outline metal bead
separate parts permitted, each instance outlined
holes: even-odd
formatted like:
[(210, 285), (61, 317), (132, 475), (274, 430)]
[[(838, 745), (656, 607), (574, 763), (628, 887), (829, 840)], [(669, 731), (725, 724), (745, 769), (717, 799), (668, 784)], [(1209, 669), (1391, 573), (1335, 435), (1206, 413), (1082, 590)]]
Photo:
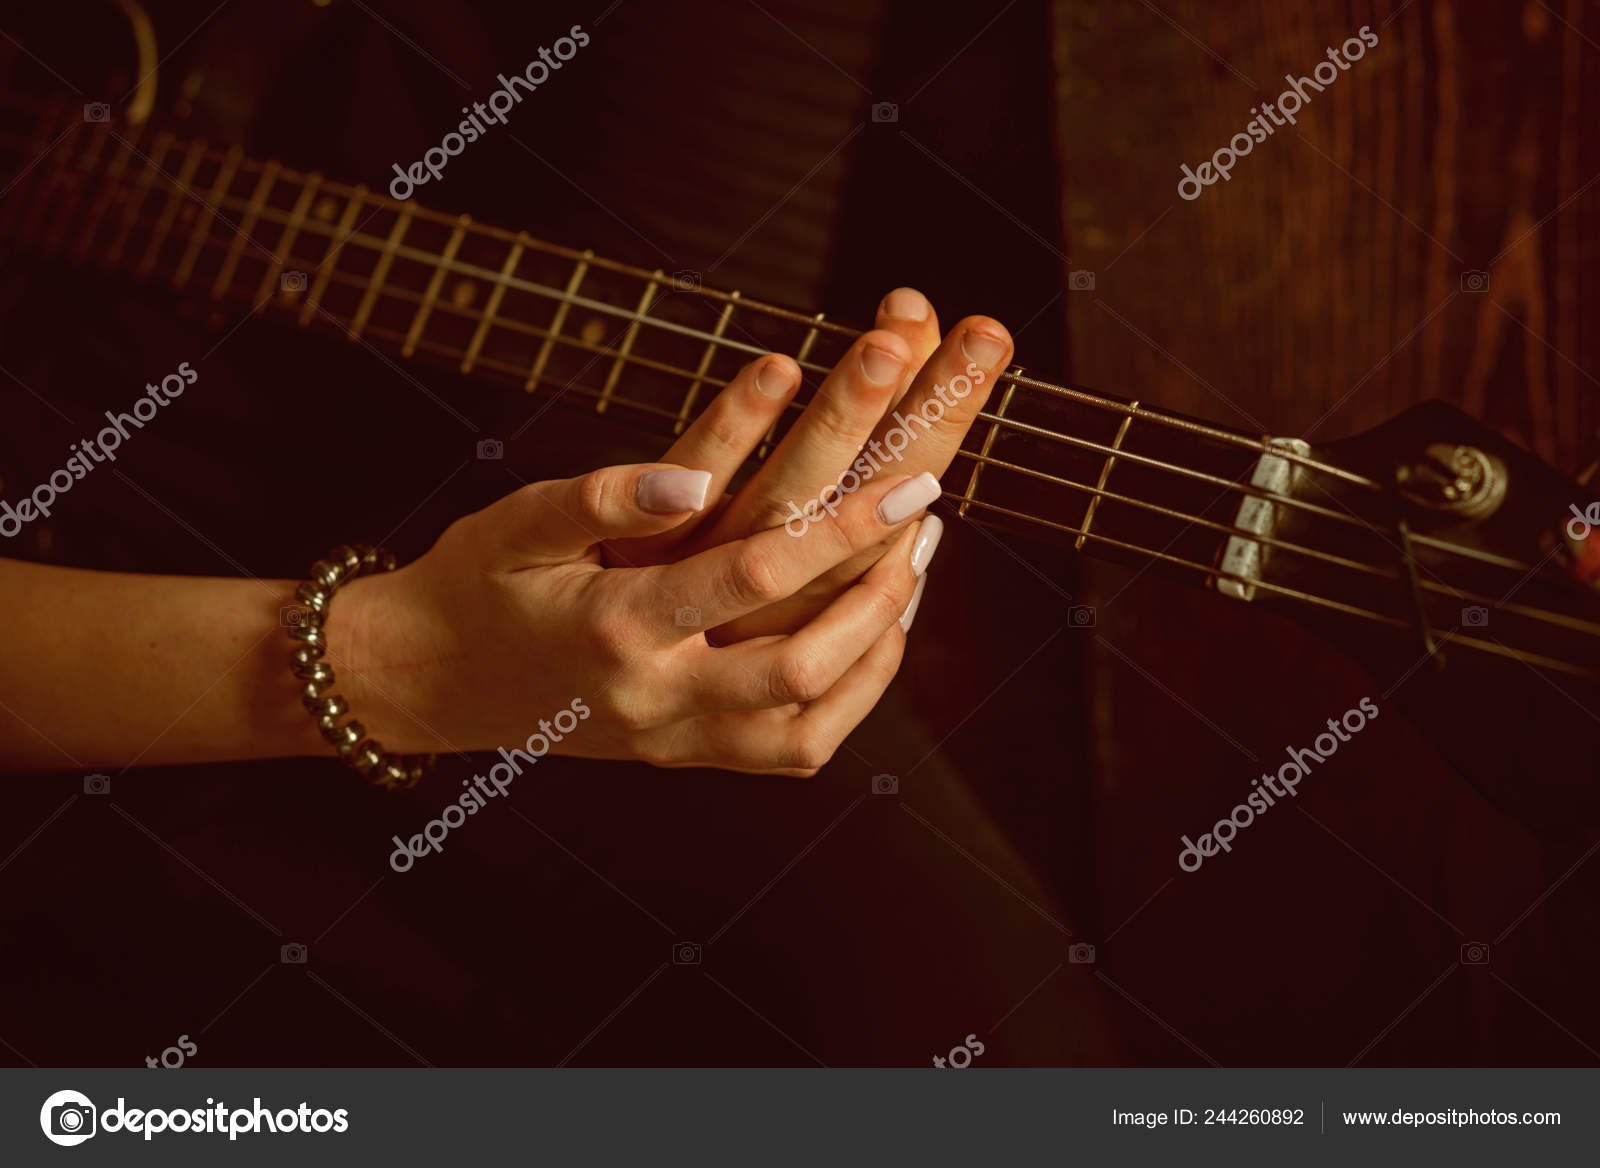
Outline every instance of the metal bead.
[(381, 745), (372, 739), (360, 744), (347, 753), (341, 747), (341, 755), (348, 758), (352, 766), (364, 775), (369, 776), (385, 763), (385, 755)]
[(295, 670), (297, 677), (301, 675), (299, 670), (313, 664), (323, 655), (324, 651), (323, 647), (306, 644), (302, 644), (293, 651), (290, 656), (291, 665)]
[(309, 711), (321, 727), (325, 720), (337, 721), (349, 712), (348, 702), (340, 695), (325, 695), (316, 702), (308, 706)]
[(305, 607), (319, 613), (325, 613), (331, 600), (331, 592), (326, 588), (312, 581), (306, 581), (298, 585), (294, 597)]
[(314, 661), (305, 666), (295, 665), (292, 670), (298, 679), (309, 682), (316, 681), (332, 686), (335, 676), (330, 665), (322, 661)]
[(321, 699), (325, 691), (335, 683), (331, 677), (326, 680), (307, 680), (301, 691), (303, 703), (309, 707)]
[(323, 559), (313, 563), (308, 573), (310, 581), (331, 590), (335, 588), (347, 578), (346, 570), (343, 562)]
[(361, 564), (361, 553), (350, 545), (344, 544), (334, 548), (328, 554), (326, 558), (343, 564), (346, 570), (347, 578), (352, 577), (359, 572)]
[(300, 609), (297, 614), (297, 624), (301, 627), (312, 627), (323, 628), (326, 617), (326, 610), (317, 610), (308, 606)]
[(407, 780), (404, 785), (408, 788), (416, 786), (424, 776), (427, 768), (421, 764), (413, 764), (407, 767)]
[(394, 788), (401, 788), (409, 784), (409, 772), (407, 768), (394, 762), (385, 764), (380, 775), (375, 776), (375, 780), (385, 787)]
[(322, 734), (325, 739), (336, 747), (347, 744), (352, 747), (361, 742), (365, 735), (365, 728), (359, 721), (354, 720), (342, 726), (329, 726), (322, 729)]
[(321, 650), (326, 648), (326, 636), (321, 625), (299, 624), (289, 626), (288, 631), (290, 638)]

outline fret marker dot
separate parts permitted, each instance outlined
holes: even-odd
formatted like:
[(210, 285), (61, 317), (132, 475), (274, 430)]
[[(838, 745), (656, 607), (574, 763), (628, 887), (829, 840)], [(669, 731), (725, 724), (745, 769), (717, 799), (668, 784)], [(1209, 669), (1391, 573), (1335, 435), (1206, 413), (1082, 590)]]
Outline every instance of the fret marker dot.
[(581, 328), (580, 338), (585, 344), (593, 346), (601, 344), (605, 336), (605, 322), (599, 317), (589, 317)]
[(477, 291), (475, 282), (464, 279), (457, 282), (453, 287), (451, 293), (451, 302), (457, 309), (465, 309), (471, 306), (475, 300)]
[(324, 196), (315, 203), (312, 213), (314, 218), (326, 222), (334, 219), (337, 209), (337, 204), (333, 198)]

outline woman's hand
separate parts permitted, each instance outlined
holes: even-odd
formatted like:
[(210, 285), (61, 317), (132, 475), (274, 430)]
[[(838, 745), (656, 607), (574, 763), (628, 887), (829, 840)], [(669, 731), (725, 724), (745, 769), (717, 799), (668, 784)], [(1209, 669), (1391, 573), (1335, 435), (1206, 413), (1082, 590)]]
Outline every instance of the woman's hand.
[[(799, 775), (813, 774), (878, 701), (898, 668), (927, 558), (911, 564), (920, 513), (939, 493), (932, 475), (881, 475), (797, 537), (780, 526), (724, 542), (670, 564), (612, 569), (601, 564), (600, 541), (646, 537), (683, 526), (704, 509), (714, 475), (661, 464), (605, 468), (574, 479), (532, 484), (453, 524), (423, 558), (393, 573), (357, 580), (339, 593), (328, 618), (328, 658), (355, 714), (386, 749), (407, 753), (524, 747), (537, 734), (557, 753)], [(877, 564), (791, 632), (713, 648), (704, 632), (784, 602), (856, 557), (887, 546)]]
[[(748, 364), (714, 399), (664, 456), (667, 462), (710, 469), (714, 508), (657, 535), (607, 543), (606, 562), (613, 564), (658, 564), (783, 524), (843, 478), (865, 449), (897, 450), (897, 458), (872, 458), (886, 473), (943, 475), (1014, 352), (1009, 333), (992, 317), (967, 317), (942, 339), (933, 306), (915, 289), (899, 288), (881, 301), (875, 329), (857, 339), (824, 381), (793, 427), (747, 483), (732, 497), (722, 494), (791, 402), (802, 381), (799, 367), (787, 356), (768, 354)], [(713, 638), (721, 643), (796, 629), (853, 583), (888, 549), (885, 541), (866, 548), (781, 601), (714, 630)], [(944, 524), (935, 515), (924, 520), (922, 537), (930, 555)], [(899, 428), (910, 440), (889, 440), (889, 431)], [(931, 419), (902, 427), (899, 417)]]

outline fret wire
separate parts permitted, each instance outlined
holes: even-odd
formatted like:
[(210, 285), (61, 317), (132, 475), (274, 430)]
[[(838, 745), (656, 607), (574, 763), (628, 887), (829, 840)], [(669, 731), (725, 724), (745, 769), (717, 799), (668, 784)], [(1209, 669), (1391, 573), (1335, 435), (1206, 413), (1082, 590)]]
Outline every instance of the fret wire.
[[(1294, 452), (1270, 449), (1258, 440), (1204, 424), (1143, 408), (1138, 415), (1154, 424), (1177, 429), (1264, 455), (1272, 455), (1314, 471), (1331, 475), (1368, 490), (1382, 491), (1382, 485), (1366, 477)], [(1128, 407), (1112, 399), (1035, 379), (1023, 377), (1013, 382), (1049, 394), (1068, 397), (1092, 408), (1126, 413)], [(782, 308), (747, 299), (742, 302), (753, 310), (784, 320), (802, 323), (817, 320)], [(533, 240), (531, 246), (540, 251), (574, 260), (580, 259), (583, 253), (547, 241)], [(644, 277), (648, 273), (629, 265), (594, 257), (589, 262), (608, 270)], [(515, 235), (502, 229), (480, 224), (473, 227), (474, 233), (503, 240), (513, 240)], [(419, 207), (416, 211), (418, 217), (441, 223), (453, 222), (448, 214)], [(861, 332), (828, 322), (824, 327), (844, 337), (857, 337)], [(730, 294), (699, 287), (694, 294), (726, 301)], [(379, 196), (379, 205), (397, 209), (409, 205)], [(342, 183), (328, 182), (325, 187), (331, 191), (353, 190)], [(304, 177), (298, 172), (286, 168), (281, 172), (289, 179)], [(587, 305), (598, 312), (616, 312), (609, 306)], [(1002, 375), (1000, 381), (1011, 382), (1011, 375)]]
[(74, 158), (74, 148), (84, 132), (80, 123), (55, 149), (49, 162), (40, 169), (39, 180), (31, 191), (32, 203), (27, 207), (17, 230), (17, 238), (27, 241), (37, 237), (41, 221), (56, 205), (54, 194), (63, 176), (67, 173)]
[[(972, 461), (980, 466), (1012, 472), (1034, 480), (1088, 494), (1092, 505), (1102, 500), (1118, 503), (1225, 535), (1246, 538), (1301, 555), (1385, 579), (1399, 579), (1399, 573), (1391, 567), (1377, 566), (1291, 542), (1280, 538), (1197, 516), (1159, 504), (1105, 489), (1103, 485), (1091, 486), (1066, 477), (967, 450), (958, 450), (955, 457)], [(1081, 539), (1092, 538), (1086, 517)], [(960, 497), (968, 500), (964, 492)]]
[[(812, 317), (811, 325), (796, 353), (795, 359), (803, 374), (808, 368), (807, 359), (819, 336), (820, 332), (826, 323), (825, 313), (819, 312)], [(768, 429), (757, 452), (757, 460), (764, 460), (773, 448), (779, 424), (790, 408), (797, 408), (797, 403), (792, 398)]]
[(120, 260), (132, 230), (138, 222), (140, 211), (160, 169), (161, 161), (175, 141), (174, 136), (165, 131), (159, 131), (152, 139), (150, 152), (144, 155), (144, 165), (141, 169), (134, 189), (130, 194), (116, 235), (102, 259), (106, 267), (115, 267)]
[[(585, 297), (560, 292), (543, 284), (508, 278), (509, 286), (537, 295), (560, 300), (563, 305), (578, 305), (607, 316), (620, 317), (702, 340), (710, 340), (711, 333), (655, 318), (640, 321), (636, 313)], [(1311, 511), (1350, 525), (1364, 525), (1356, 517), (1290, 497), (1272, 495), (1247, 486), (1124, 452), (1121, 457), (1191, 477), (1204, 477), (1206, 481), (1250, 495), (1279, 501), (1290, 507)], [(1022, 376), (1003, 374), (997, 381), (1009, 385), (1023, 385), (1103, 410), (1112, 410), (1128, 417), (1130, 410), (1125, 403), (1099, 399), (1093, 395)], [(1228, 439), (1228, 444), (1254, 452), (1263, 451), (1261, 440), (1246, 438), (1182, 419), (1172, 419), (1140, 406), (1136, 416), (1147, 421), (1170, 423), (1201, 437)], [(488, 279), (498, 278), (493, 270), (454, 260), (451, 249), (439, 257), (399, 246), (398, 253), (433, 265), (435, 281), (442, 281), (445, 270)], [(1035, 435), (1104, 453), (1111, 448), (1035, 427), (1027, 429)], [(723, 347), (758, 356), (766, 352), (759, 347), (725, 337), (716, 342)], [(1347, 477), (1340, 468), (1326, 468), (1306, 458), (1283, 452), (1285, 459)], [(347, 242), (374, 249), (383, 246), (377, 239), (354, 232)], [(825, 375), (829, 369), (796, 358), (804, 370)], [(1021, 429), (1024, 424), (1002, 417), (998, 419), (1001, 429)], [(331, 230), (316, 224), (305, 224), (305, 231), (318, 233)], [(993, 421), (997, 416), (980, 413), (977, 419)], [(774, 429), (758, 457), (765, 457)], [(758, 302), (742, 300), (738, 302), (754, 306)], [(798, 403), (791, 403), (791, 408), (804, 408)], [(1276, 449), (1264, 452), (1277, 455)]]
[[(1195, 563), (1098, 534), (1085, 529), (1079, 529), (991, 504), (978, 498), (965, 499), (969, 504), (1026, 522), (1061, 530), (1069, 534), (1078, 534), (1089, 540), (1144, 555), (1202, 572), (1209, 578), (1233, 578), (1229, 574), (1209, 569)], [(1105, 491), (1102, 484), (1096, 488), (1049, 476), (1031, 469), (987, 458), (989, 463), (1029, 475), (1047, 477), (1063, 485), (1087, 491), (1095, 498), (1103, 497), (1122, 502), (1223, 531), (1233, 530), (1211, 521), (1189, 516), (1111, 492)], [(1495, 646), (1488, 647), (1483, 643), (1473, 643), (1471, 639), (1458, 637), (1455, 642), (1472, 644), (1476, 647), (1518, 659), (1538, 662), (1550, 668), (1585, 676), (1590, 674), (1568, 663)], [(1364, 611), (1342, 603), (1262, 581), (1250, 581), (1266, 590), (1361, 616)], [(1517, 605), (1500, 606), (1530, 617), (1563, 624), (1581, 631), (1590, 631), (1600, 627), (1559, 614)], [(1327, 554), (1255, 533), (1247, 533), (1252, 537), (1296, 553), (1331, 559)], [(674, 418), (673, 413), (645, 403), (634, 402), (613, 394), (613, 401), (665, 418)], [(512, 375), (520, 375), (520, 369), (507, 363), (490, 361), (486, 358), (479, 362), (485, 367), (495, 366), (499, 371)], [(1443, 595), (1462, 596), (1467, 599), (1475, 599), (1474, 594), (1463, 594), (1428, 581), (1425, 585), (1429, 590)], [(429, 342), (420, 347), (431, 350), (437, 350), (454, 356), (456, 351), (448, 347)], [(626, 363), (642, 363), (644, 359), (625, 354), (618, 354)], [(574, 386), (582, 395), (597, 396), (594, 391), (581, 386)], [(1350, 561), (1345, 566), (1371, 571), (1371, 567)], [(388, 330), (382, 330), (397, 341), (401, 334)], [(968, 451), (960, 451), (960, 457), (979, 458)], [(341, 273), (341, 278), (347, 282), (360, 283), (356, 277), (344, 277)], [(1443, 550), (1453, 550), (1450, 545), (1441, 545)], [(1132, 413), (1125, 417), (1125, 424), (1131, 421)], [(961, 498), (952, 493), (946, 492), (953, 498)]]
[(137, 278), (146, 279), (153, 269), (161, 247), (170, 231), (184, 199), (193, 197), (188, 185), (202, 160), (204, 148), (202, 141), (196, 139), (186, 154), (166, 200), (136, 272)]
[(91, 179), (111, 134), (109, 127), (85, 130), (94, 139), (92, 150), (86, 147), (68, 169), (68, 175), (76, 173), (76, 180), (69, 183), (68, 190), (55, 208), (54, 226), (46, 226), (40, 248), (43, 253), (50, 254), (60, 245), (71, 222), (88, 193)]
[(89, 254), (95, 236), (106, 213), (122, 186), (122, 178), (136, 150), (135, 145), (146, 127), (142, 124), (132, 128), (129, 138), (121, 140), (121, 148), (104, 174), (100, 190), (85, 219), (84, 228), (77, 241), (68, 254), (72, 262), (83, 262)]
[[(307, 224), (307, 216), (313, 199), (321, 184), (321, 175), (314, 173), (308, 177), (295, 201), (276, 246), (272, 251), (272, 261), (264, 272), (255, 299), (257, 307), (270, 303), (278, 293), (277, 286), (286, 263), (292, 255), (295, 241), (301, 231)], [(262, 208), (262, 217), (268, 217), (269, 208)]]
[(270, 162), (263, 167), (247, 203), (239, 226), (229, 243), (223, 260), (209, 293), (211, 299), (221, 299), (231, 287), (233, 276), (247, 242), (254, 243), (253, 233), (276, 177), (279, 169), (276, 163)]
[(1000, 401), (995, 418), (990, 421), (989, 427), (982, 444), (979, 459), (975, 462), (962, 502), (958, 507), (958, 515), (964, 519), (967, 513), (968, 505), (975, 496), (981, 472), (996, 440), (999, 421), (1003, 419), (1010, 405), (1015, 389), (1015, 385), (1007, 385)]
[[(1130, 411), (1121, 422), (1100, 473), (1095, 493), (1089, 502), (1084, 523), (1085, 533), (1091, 528), (1100, 500), (1116, 459), (1116, 452), (1120, 449), (1140, 403), (1133, 401), (1130, 407)], [(1075, 543), (1075, 549), (1082, 549), (1087, 534), (1079, 537)]]
[(681, 434), (686, 427), (700, 388), (705, 381), (711, 363), (717, 351), (716, 341), (722, 337), (737, 305), (737, 298), (727, 303), (720, 314), (712, 334), (713, 340), (709, 341), (679, 410), (674, 425), (674, 434)]
[[(1124, 450), (1119, 453), (1124, 459), (1181, 477), (1204, 482), (1246, 496), (1258, 498), (1356, 527), (1366, 527), (1364, 521), (1354, 515), (1290, 496), (1280, 496), (1259, 488)], [(1062, 443), (1099, 454), (1114, 453), (1113, 447), (1011, 419), (1003, 415), (980, 411), (975, 420), (990, 423), (991, 427), (1025, 433), (1044, 440)], [(613, 316), (629, 316), (626, 310), (580, 297), (566, 296), (536, 283), (513, 281), (507, 283), (519, 284), (548, 298), (559, 299), (557, 326), (564, 320), (567, 309), (574, 303), (597, 306)], [(452, 270), (493, 275), (490, 271), (473, 265), (446, 263), (435, 265), (434, 282), (442, 281), (442, 271)], [(650, 366), (662, 372), (688, 379), (695, 377), (693, 371), (659, 364)], [(482, 319), (469, 310), (456, 310), (450, 305), (434, 304), (427, 311), (453, 311), (470, 319)], [(1034, 379), (1006, 374), (997, 380), (1009, 387), (1020, 384), (1032, 384)], [(766, 458), (778, 427), (775, 422), (756, 457)], [(725, 347), (737, 347), (753, 353), (763, 353), (760, 348), (724, 339), (717, 342)], [(530, 376), (541, 375), (549, 351), (543, 351)], [(807, 336), (800, 353), (804, 356), (817, 338), (814, 328)], [(304, 230), (313, 233), (331, 233), (332, 229), (308, 222)], [(616, 351), (609, 348), (593, 348), (579, 345), (587, 351), (614, 357)], [(701, 331), (681, 328), (677, 330), (710, 341), (712, 335)], [(1125, 418), (1134, 415), (1124, 403), (1113, 403)], [(568, 337), (547, 338), (547, 347), (553, 343), (572, 344)], [(1091, 395), (1072, 393), (1074, 399), (1082, 398), (1086, 403), (1098, 404)], [(1156, 416), (1147, 410), (1137, 409), (1137, 416), (1148, 420)], [(797, 401), (788, 404), (785, 410), (803, 410), (804, 404)], [(361, 242), (368, 238), (353, 232), (349, 242)], [(667, 323), (645, 318), (642, 323), (656, 325)], [(1258, 443), (1246, 440), (1245, 447), (1254, 451)], [(500, 327), (513, 328), (512, 321), (502, 321)], [(811, 369), (826, 372), (825, 367), (806, 365)], [(383, 295), (399, 295), (392, 289)], [(1450, 545), (1441, 545), (1443, 550), (1449, 550)], [(1036, 383), (1051, 389), (1048, 383)], [(427, 260), (426, 253), (416, 253)], [(410, 249), (400, 248), (401, 254)]]
[(345, 210), (338, 223), (335, 234), (330, 239), (324, 256), (315, 269), (316, 274), (306, 295), (300, 310), (298, 321), (302, 326), (310, 322), (314, 316), (367, 194), (367, 190), (363, 185), (347, 202)]
[[(1232, 580), (1296, 600), (1395, 628), (1410, 629), (1411, 623), (1352, 605), (1260, 579), (1246, 580), (1212, 567), (1098, 534), (1088, 534), (1090, 540), (1139, 555), (1145, 555), (1201, 574), (1207, 580)], [(1493, 655), (1537, 665), (1577, 677), (1592, 679), (1597, 675), (1595, 670), (1564, 661), (1486, 641), (1464, 634), (1459, 634), (1450, 641), (1452, 645), (1473, 648)], [(1020, 522), (1038, 525), (1070, 534), (1079, 534), (1079, 529), (974, 499), (973, 506), (1007, 516)], [(960, 497), (951, 492), (945, 492), (946, 496), (955, 499)]]
[[(475, 366), (478, 371), (489, 371), (506, 375), (511, 381), (520, 381), (526, 374), (521, 366), (489, 356), (481, 356)], [(631, 399), (619, 394), (611, 399), (619, 405), (652, 415), (669, 423), (675, 418), (674, 411), (654, 404)], [(449, 362), (458, 361), (462, 351), (445, 343), (422, 338), (417, 344), (418, 352), (431, 354)], [(598, 399), (600, 390), (575, 383), (563, 389), (563, 393), (591, 399)], [(404, 334), (396, 330), (373, 325), (368, 330), (371, 336), (397, 341), (403, 340)]]
[(583, 280), (594, 257), (594, 252), (586, 250), (582, 254), (567, 283), (565, 295), (560, 297), (552, 319), (551, 325), (537, 356), (527, 375), (524, 390), (531, 393), (538, 386), (555, 344), (562, 339), (561, 333), (574, 296)]
[(413, 217), (411, 206), (407, 205), (397, 216), (368, 280), (356, 314), (346, 334), (351, 341), (358, 340), (375, 306), (395, 257), (395, 251), (408, 230)]
[(524, 251), (526, 235), (519, 235), (518, 239), (512, 246), (502, 267), (499, 278), (495, 282), (485, 309), (466, 352), (462, 358), (459, 369), (462, 374), (470, 373), (487, 338), (493, 322), (506, 293), (506, 279), (514, 273)]
[(598, 414), (605, 412), (623, 368), (623, 363), (631, 351), (643, 319), (655, 302), (658, 284), (663, 276), (663, 272), (657, 269), (651, 276), (642, 293), (631, 322), (624, 331), (622, 344), (604, 385), (600, 398), (595, 407)]
[[(1172, 418), (1149, 410), (1126, 406), (1111, 400), (1098, 398), (1093, 395), (1029, 378), (1020, 377), (1014, 380), (1009, 375), (1002, 375), (1001, 381), (1013, 384), (1021, 384), (1059, 396), (1064, 396), (1095, 408), (1118, 410), (1126, 415), (1137, 410), (1137, 416), (1145, 417), (1155, 423), (1177, 427), (1205, 437), (1211, 438), (1254, 451), (1262, 449), (1260, 441), (1251, 439), (1179, 418)], [(1354, 481), (1370, 484), (1371, 480), (1364, 480), (1359, 476), (1351, 476), (1340, 468), (1326, 466), (1308, 458), (1289, 455), (1283, 452), (1289, 460), (1301, 463), (1311, 469), (1344, 475)], [(1428, 545), (1449, 553), (1460, 555), (1474, 555), (1472, 549), (1459, 548), (1442, 541), (1427, 541)], [(1325, 517), (1349, 523), (1361, 523), (1359, 519), (1312, 506), (1304, 507)], [(758, 302), (746, 301), (753, 309), (792, 319), (796, 318), (797, 314), (788, 313), (783, 310), (774, 310)], [(1183, 468), (1151, 461), (1156, 467), (1193, 477), (1193, 473)], [(1029, 430), (1040, 436), (1059, 440), (1064, 437), (1032, 426)], [(844, 335), (851, 335), (852, 331), (830, 323), (826, 326), (832, 331)], [(1300, 504), (1299, 500), (1271, 496), (1272, 501), (1295, 505)], [(1017, 424), (1003, 417), (997, 420), (1007, 428), (1018, 428)], [(1486, 562), (1501, 563), (1500, 557), (1476, 556)], [(578, 254), (551, 245), (549, 250), (562, 254)], [(151, 160), (159, 159), (166, 152), (164, 143)], [(629, 270), (626, 265), (618, 265), (607, 262), (605, 266), (621, 270)], [(150, 182), (148, 166), (143, 179), (146, 188)], [(617, 311), (609, 306), (601, 305), (599, 310)], [(821, 324), (820, 316), (811, 320), (815, 324)], [(132, 213), (137, 216), (137, 205)], [(170, 140), (170, 135), (165, 135), (165, 140)], [(710, 295), (720, 295), (703, 290)], [(1241, 494), (1252, 493), (1241, 490)], [(158, 134), (158, 141), (164, 136)], [(728, 294), (719, 294), (725, 298)], [(980, 419), (986, 417), (980, 413)]]
[[(408, 357), (413, 354), (442, 286), (448, 264), (452, 262), (463, 240), (471, 220), (470, 216), (464, 214), (459, 216), (442, 255), (443, 262), (435, 268), (428, 284), (426, 292), (411, 325), (402, 349), (402, 355)], [(403, 250), (397, 244), (397, 251)]]
[(203, 208), (197, 213), (195, 226), (184, 254), (173, 276), (172, 286), (175, 291), (181, 291), (187, 283), (205, 240), (209, 238), (213, 222), (221, 217), (220, 201), (229, 191), (243, 152), (239, 147), (231, 147), (219, 165), (219, 169)]

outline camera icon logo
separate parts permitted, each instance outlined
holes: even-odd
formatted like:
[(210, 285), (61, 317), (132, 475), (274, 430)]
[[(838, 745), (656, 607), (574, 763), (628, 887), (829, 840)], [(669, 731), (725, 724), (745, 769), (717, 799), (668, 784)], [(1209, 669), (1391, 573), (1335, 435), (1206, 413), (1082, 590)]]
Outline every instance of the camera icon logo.
[(1096, 287), (1096, 275), (1093, 271), (1083, 270), (1074, 270), (1069, 273), (1068, 280), (1068, 290), (1073, 291), (1094, 291)]
[(1487, 627), (1489, 620), (1489, 610), (1483, 606), (1468, 606), (1462, 609), (1461, 623), (1464, 627), (1475, 628)]
[(699, 272), (689, 269), (682, 269), (673, 274), (673, 287), (680, 291), (690, 291), (699, 289), (701, 285), (701, 277)]
[(702, 944), (691, 942), (676, 942), (672, 950), (672, 961), (674, 965), (701, 965)]
[(1075, 628), (1087, 628), (1096, 626), (1097, 611), (1094, 606), (1079, 606), (1075, 605), (1068, 608), (1068, 624)]
[(870, 790), (873, 795), (894, 795), (898, 793), (898, 777), (892, 774), (880, 774), (872, 777)]
[(889, 102), (877, 102), (872, 105), (870, 113), (871, 122), (881, 124), (893, 124), (898, 122), (899, 108), (897, 104)]
[(1460, 960), (1463, 965), (1488, 965), (1490, 960), (1490, 948), (1487, 943), (1477, 942), (1463, 943), (1460, 948)]
[(1462, 273), (1460, 279), (1460, 291), (1465, 292), (1482, 292), (1488, 290), (1490, 283), (1490, 276), (1487, 271), (1479, 270), (1467, 270)]
[(1080, 942), (1069, 947), (1068, 954), (1068, 962), (1072, 964), (1094, 964), (1096, 960), (1096, 949), (1094, 945)]
[(104, 123), (110, 120), (110, 107), (108, 103), (99, 102), (85, 104), (84, 109), (84, 122), (89, 123)]
[(280, 948), (280, 961), (284, 964), (306, 964), (308, 956), (308, 947), (300, 943), (289, 943)]
[(102, 773), (96, 773), (85, 776), (83, 786), (83, 793), (87, 795), (108, 795), (110, 790), (110, 777)]
[(48, 1140), (60, 1146), (75, 1146), (94, 1136), (97, 1130), (97, 1108), (87, 1097), (77, 1091), (63, 1090), (51, 1094), (43, 1104), (40, 1114), (41, 1129)]
[(279, 278), (280, 292), (291, 294), (306, 292), (308, 284), (308, 278), (305, 272), (297, 270), (290, 270), (281, 273)]
[(286, 628), (297, 628), (314, 622), (314, 614), (305, 607), (298, 605), (283, 606), (280, 610), (280, 624)]
[(688, 606), (676, 608), (674, 616), (674, 622), (677, 627), (687, 628), (700, 626), (702, 622), (702, 612), (698, 607)]
[(498, 460), (503, 459), (504, 451), (504, 444), (500, 439), (481, 439), (476, 445), (476, 457), (481, 460)]

